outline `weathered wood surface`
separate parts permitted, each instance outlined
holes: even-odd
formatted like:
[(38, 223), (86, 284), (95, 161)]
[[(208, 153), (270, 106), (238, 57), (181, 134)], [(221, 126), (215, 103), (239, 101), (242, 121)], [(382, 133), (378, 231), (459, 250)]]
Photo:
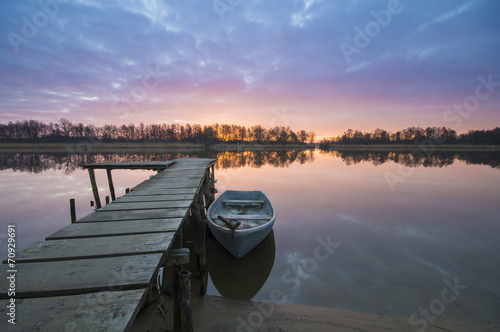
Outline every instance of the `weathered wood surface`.
[(143, 182), (134, 187), (133, 190), (144, 190), (157, 189), (161, 188), (165, 189), (186, 188), (198, 188), (202, 182), (200, 178), (188, 178), (176, 179), (178, 178), (172, 179), (164, 178), (159, 180), (150, 179)]
[(85, 164), (79, 165), (84, 168), (99, 169), (159, 169), (163, 169), (167, 168), (176, 163), (174, 159), (173, 161), (162, 161), (140, 162), (108, 162), (89, 164)]
[(161, 194), (153, 195), (134, 195), (131, 193), (127, 194), (127, 195), (117, 198), (114, 204), (119, 203), (135, 203), (140, 202), (173, 201), (178, 201), (187, 200), (192, 201), (194, 197), (194, 193), (186, 194), (175, 194), (165, 195)]
[[(55, 261), (39, 263), (16, 263), (16, 298), (24, 298), (58, 296), (83, 294), (104, 291), (118, 291), (134, 289), (144, 289), (152, 285), (158, 266), (163, 254), (157, 254), (126, 256), (107, 258), (59, 261)], [(0, 278), (0, 298), (8, 298), (9, 280)]]
[(7, 300), (0, 301), (0, 331), (9, 331), (76, 332), (99, 331), (116, 332), (129, 331), (132, 324), (146, 298), (146, 289), (118, 292), (103, 292), (80, 295), (32, 299), (16, 299), (16, 326), (7, 323)]
[(190, 194), (194, 195), (197, 192), (198, 188), (174, 188), (170, 189), (166, 188), (162, 189), (156, 189), (158, 188), (146, 190), (146, 188), (140, 189), (141, 188), (137, 189), (133, 188), (131, 190), (126, 196), (133, 196), (156, 195), (173, 195), (186, 194)]
[(83, 222), (92, 222), (101, 221), (99, 222), (113, 221), (147, 219), (179, 218), (179, 217), (183, 218), (187, 212), (187, 208), (175, 208), (171, 209), (165, 209), (143, 210), (119, 211), (108, 211), (96, 212), (88, 215), (76, 221), (76, 223)]
[(186, 178), (190, 178), (203, 177), (205, 170), (203, 169), (196, 170), (184, 169), (169, 169), (162, 171), (150, 179), (165, 179)]
[(167, 219), (158, 219), (136, 220), (128, 221), (106, 222), (82, 223), (76, 223), (69, 225), (47, 237), (46, 240), (51, 240), (77, 238), (111, 236), (138, 234), (168, 232), (177, 230), (182, 222), (182, 218), (171, 218)]
[(16, 254), (16, 263), (27, 262), (36, 262), (80, 259), (89, 258), (112, 257), (128, 255), (137, 255), (151, 253), (165, 253), (170, 247), (174, 235), (171, 231), (166, 233), (144, 234), (130, 235), (107, 237), (82, 238), (63, 240), (41, 241)]
[(101, 208), (97, 210), (97, 213), (108, 211), (114, 211), (137, 210), (164, 209), (175, 208), (182, 208), (186, 209), (190, 207), (192, 201), (185, 200), (183, 201), (180, 200), (176, 201), (154, 201), (150, 202), (146, 201), (138, 202), (125, 202), (123, 203), (116, 201)]
[(185, 164), (188, 167), (196, 167), (195, 165), (199, 166), (200, 167), (206, 167), (207, 165), (216, 161), (215, 159), (207, 158), (179, 158), (175, 159), (176, 163), (176, 167), (180, 167), (180, 165), (186, 167)]

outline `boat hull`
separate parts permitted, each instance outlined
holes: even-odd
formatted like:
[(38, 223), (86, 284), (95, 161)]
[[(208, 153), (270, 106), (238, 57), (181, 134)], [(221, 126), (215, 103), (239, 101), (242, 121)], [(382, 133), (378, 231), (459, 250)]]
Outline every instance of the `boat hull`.
[[(262, 242), (270, 232), (274, 224), (276, 217), (274, 207), (265, 194), (260, 191), (228, 191), (221, 194), (219, 198), (211, 204), (207, 215), (208, 225), (216, 239), (236, 258), (241, 258)], [(218, 224), (215, 219), (220, 215), (225, 217), (229, 215), (236, 221), (239, 217), (243, 220), (266, 220), (260, 225), (252, 228), (231, 230)], [(234, 206), (226, 207), (224, 202), (233, 202), (237, 201), (244, 202), (252, 202), (262, 200), (262, 207), (253, 206), (249, 203), (250, 207), (247, 212), (240, 212), (234, 216), (235, 210)]]

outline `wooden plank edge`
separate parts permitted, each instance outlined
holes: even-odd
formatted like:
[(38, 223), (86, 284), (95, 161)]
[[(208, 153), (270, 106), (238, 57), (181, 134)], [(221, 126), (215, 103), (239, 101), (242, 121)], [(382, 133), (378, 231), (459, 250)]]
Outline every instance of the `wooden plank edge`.
[[(152, 218), (144, 217), (143, 217), (131, 219), (128, 217), (124, 219), (101, 220), (88, 220), (82, 221), (78, 220), (74, 223), (89, 223), (100, 222), (104, 222), (133, 221), (149, 220), (154, 219), (159, 219), (157, 216), (155, 217), (150, 217)], [(186, 214), (183, 216), (166, 216), (159, 218), (162, 219), (171, 219), (180, 218), (184, 219), (186, 218)], [(187, 212), (185, 213), (189, 213), (189, 208), (186, 208)], [(135, 211), (133, 210), (127, 210), (130, 211)], [(114, 211), (108, 211), (108, 212), (112, 212)], [(106, 212), (106, 211), (102, 211), (102, 212)], [(118, 212), (119, 211), (115, 211), (114, 212)]]
[[(114, 292), (144, 289), (152, 288), (153, 286), (151, 282), (145, 282), (132, 285), (126, 285), (103, 287), (99, 287), (95, 286), (82, 289), (63, 289), (43, 291), (34, 291), (24, 292), (16, 290), (16, 299), (43, 298), (52, 297), (67, 296), (80, 295), (92, 293), (107, 292)], [(6, 293), (0, 293), (0, 300), (5, 300), (12, 298)], [(158, 273), (156, 270), (154, 274)]]
[[(97, 259), (104, 258), (108, 258), (128, 256), (132, 256), (154, 254), (162, 253), (164, 254), (168, 253), (171, 249), (177, 232), (175, 232), (169, 245), (166, 250), (154, 250), (150, 251), (130, 252), (102, 254), (86, 256), (57, 257), (28, 259), (30, 258), (16, 258), (16, 264), (29, 263), (36, 263), (51, 262), (71, 260)], [(1, 264), (7, 264), (7, 258)]]
[(151, 231), (139, 232), (141, 231), (133, 232), (122, 233), (106, 234), (86, 235), (72, 236), (53, 236), (51, 235), (45, 238), (46, 241), (57, 240), (78, 239), (89, 238), (110, 237), (116, 236), (133, 235), (153, 234), (166, 233), (173, 233), (177, 231), (177, 229), (173, 230)]

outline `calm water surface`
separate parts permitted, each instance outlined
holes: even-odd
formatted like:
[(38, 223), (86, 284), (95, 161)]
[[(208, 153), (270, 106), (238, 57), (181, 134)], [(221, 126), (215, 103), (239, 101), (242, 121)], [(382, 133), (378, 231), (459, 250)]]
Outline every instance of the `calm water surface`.
[[(500, 168), (451, 158), (436, 167), (408, 167), (390, 160), (382, 162), (359, 157), (354, 163), (344, 156), (316, 153), (290, 159), (280, 156), (262, 158), (249, 154), (219, 154), (219, 167), (216, 172), (218, 190), (263, 190), (274, 204), (278, 215), (273, 234), (260, 248), (254, 259), (238, 264), (218, 253), (217, 243), (211, 243), (209, 261), (213, 267), (208, 293), (264, 301), (279, 301), (295, 304), (326, 306), (385, 315), (408, 317), (422, 308), (438, 314), (436, 318), (500, 324), (500, 199)], [(8, 224), (16, 224), (19, 249), (24, 248), (67, 225), (69, 221), (69, 198), (76, 198), (78, 219), (91, 212), (89, 202), (92, 198), (86, 171), (49, 168), (36, 173), (5, 168), (0, 174), (0, 208), (2, 212), (0, 237), (2, 258), (6, 256), (5, 233)], [(137, 171), (115, 171), (114, 178), (117, 194), (147, 178), (153, 172)], [(101, 197), (107, 194), (105, 173), (98, 172), (98, 182), (103, 190)]]

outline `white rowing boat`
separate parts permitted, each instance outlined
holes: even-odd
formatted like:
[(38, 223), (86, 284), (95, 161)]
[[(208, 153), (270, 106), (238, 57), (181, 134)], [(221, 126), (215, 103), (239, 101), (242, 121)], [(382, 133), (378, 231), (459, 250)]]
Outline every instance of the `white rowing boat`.
[(227, 190), (219, 196), (219, 198), (211, 204), (208, 210), (207, 218), (209, 227), (215, 237), (231, 254), (237, 258), (241, 258), (259, 244), (270, 232), (274, 224), (276, 217), (274, 206), (263, 192), (259, 191), (241, 191)]

